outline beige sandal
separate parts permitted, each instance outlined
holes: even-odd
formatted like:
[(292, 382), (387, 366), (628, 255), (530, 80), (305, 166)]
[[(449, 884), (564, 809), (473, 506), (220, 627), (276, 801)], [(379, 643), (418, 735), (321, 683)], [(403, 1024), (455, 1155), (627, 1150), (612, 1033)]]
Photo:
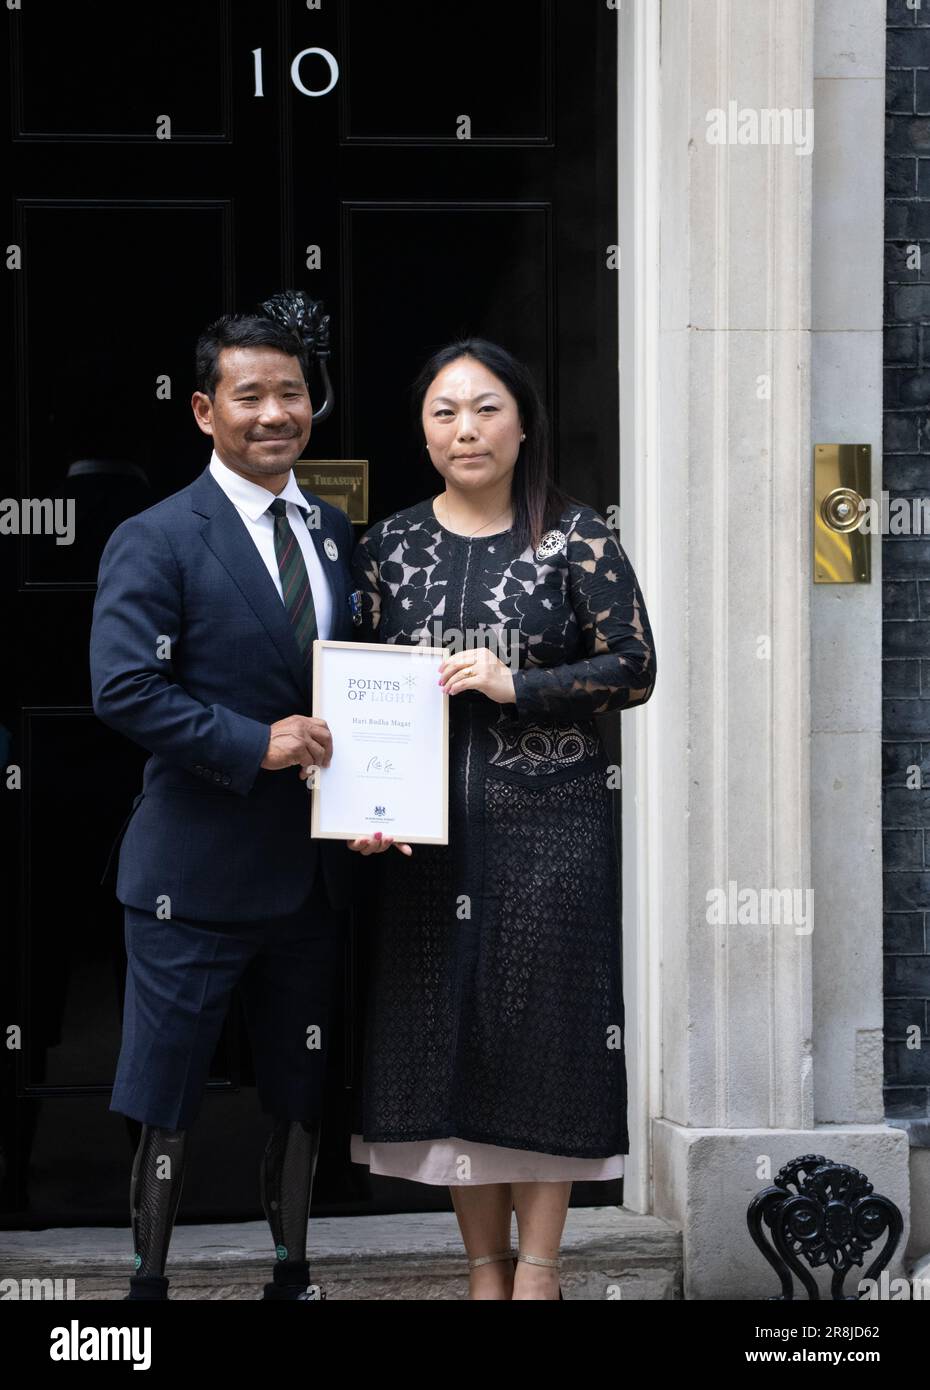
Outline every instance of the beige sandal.
[(485, 1265), (489, 1263), (504, 1260), (513, 1260), (514, 1256), (512, 1250), (508, 1250), (467, 1260), (470, 1269)]

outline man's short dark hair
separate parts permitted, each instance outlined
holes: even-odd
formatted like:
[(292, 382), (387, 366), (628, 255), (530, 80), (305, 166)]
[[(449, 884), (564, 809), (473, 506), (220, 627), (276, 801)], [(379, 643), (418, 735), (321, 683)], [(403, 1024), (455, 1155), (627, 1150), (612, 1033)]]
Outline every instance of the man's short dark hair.
[(204, 330), (197, 342), (195, 358), (195, 389), (214, 399), (217, 385), (220, 378), (220, 352), (227, 348), (271, 348), (298, 359), (305, 382), (308, 376), (308, 354), (302, 339), (272, 319), (256, 315), (228, 314), (222, 316)]

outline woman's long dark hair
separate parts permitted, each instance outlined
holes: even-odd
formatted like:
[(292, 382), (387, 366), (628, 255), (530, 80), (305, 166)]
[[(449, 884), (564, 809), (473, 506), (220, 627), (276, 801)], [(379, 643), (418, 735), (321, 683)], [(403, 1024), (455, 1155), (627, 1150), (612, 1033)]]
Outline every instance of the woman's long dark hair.
[(521, 551), (531, 544), (536, 547), (545, 531), (555, 526), (563, 509), (573, 500), (553, 480), (550, 428), (547, 411), (535, 381), (527, 367), (502, 346), (481, 338), (470, 337), (452, 342), (432, 355), (418, 375), (413, 386), (415, 422), (419, 434), (422, 429), (422, 411), (427, 391), (437, 375), (452, 363), (464, 357), (473, 358), (501, 380), (516, 401), (526, 438), (521, 444), (513, 476), (512, 491), (513, 528), (516, 543)]

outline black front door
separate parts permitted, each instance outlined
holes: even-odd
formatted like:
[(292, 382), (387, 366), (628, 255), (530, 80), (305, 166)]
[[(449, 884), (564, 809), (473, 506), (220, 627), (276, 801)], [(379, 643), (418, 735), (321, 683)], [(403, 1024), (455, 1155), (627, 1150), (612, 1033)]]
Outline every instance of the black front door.
[[(609, 250), (616, 237), (616, 13), (606, 6), (539, 0), (512, 5), (329, 0), (317, 9), (284, 0), (166, 0), (151, 8), (101, 0), (88, 7), (33, 1), (4, 15), (12, 61), (7, 143), (13, 174), (7, 210), (5, 479), (0, 551), (8, 640), (0, 698), (5, 924), (0, 988), (3, 1008), (2, 1222), (7, 1226), (124, 1223), (135, 1126), (107, 1110), (119, 1039), (123, 981), (122, 912), (103, 867), (139, 786), (145, 753), (99, 724), (91, 711), (87, 653), (97, 562), (115, 524), (192, 481), (210, 456), (189, 412), (194, 338), (210, 319), (293, 285), (323, 299), (332, 318), (336, 412), (311, 435), (309, 457), (369, 459), (371, 521), (439, 489), (408, 412), (409, 384), (428, 352), (469, 332), (501, 340), (535, 368), (553, 413), (561, 480), (572, 493), (604, 509), (617, 500), (617, 285)], [(181, 1220), (251, 1219), (259, 1216), (257, 1166), (266, 1126), (256, 1103), (247, 1037), (238, 1004), (228, 1018), (192, 1146)], [(315, 1212), (448, 1206), (448, 1192), (374, 1178), (343, 1163), (336, 1123), (319, 1168)], [(347, 1115), (356, 1058), (340, 1040), (330, 1067), (334, 1114)], [(618, 1184), (576, 1185), (575, 1202), (619, 1200)]]

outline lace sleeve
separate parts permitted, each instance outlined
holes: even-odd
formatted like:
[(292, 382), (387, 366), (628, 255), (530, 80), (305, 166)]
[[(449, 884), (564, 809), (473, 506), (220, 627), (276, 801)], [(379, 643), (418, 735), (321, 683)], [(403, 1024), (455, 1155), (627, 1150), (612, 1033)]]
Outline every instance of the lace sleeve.
[(352, 568), (354, 581), (361, 593), (362, 623), (357, 632), (357, 640), (364, 642), (376, 641), (381, 612), (380, 568), (376, 536), (371, 530), (363, 535), (353, 555)]
[(568, 594), (579, 624), (587, 654), (583, 660), (547, 667), (528, 665), (513, 674), (516, 704), (506, 707), (516, 718), (541, 715), (558, 719), (576, 719), (644, 704), (653, 692), (657, 672), (653, 638), (643, 596), (629, 560), (603, 518), (589, 510), (575, 517), (567, 538)]

